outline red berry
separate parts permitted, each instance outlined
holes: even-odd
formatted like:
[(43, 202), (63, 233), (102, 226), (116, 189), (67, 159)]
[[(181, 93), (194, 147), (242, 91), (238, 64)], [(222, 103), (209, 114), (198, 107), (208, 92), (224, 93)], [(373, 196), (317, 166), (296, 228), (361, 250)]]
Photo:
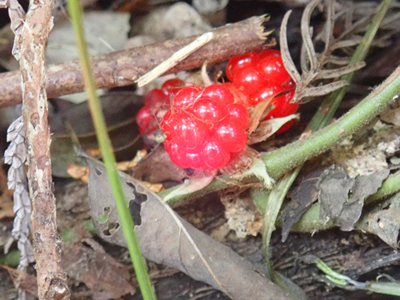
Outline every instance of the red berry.
[(230, 157), (230, 155), (228, 151), (222, 146), (220, 142), (215, 139), (209, 139), (205, 144), (201, 152), (200, 153), (200, 157), (204, 163), (205, 167), (207, 167), (213, 169), (218, 169), (223, 167), (227, 165), (229, 161)]
[(189, 162), (186, 157), (186, 153), (182, 146), (174, 142), (167, 139), (164, 143), (164, 146), (170, 157), (173, 162), (178, 166), (182, 168), (188, 168), (189, 166)]
[(172, 115), (169, 125), (170, 129), (170, 135), (172, 140), (189, 151), (194, 151), (202, 146), (208, 137), (208, 131), (204, 123), (195, 119), (189, 114), (186, 112), (182, 111), (176, 113)]
[(239, 103), (245, 106), (249, 106), (249, 95), (246, 94), (241, 91), (240, 91), (230, 83), (223, 83), (225, 84), (220, 84), (230, 90), (234, 97), (234, 101), (235, 103)]
[(250, 105), (254, 106), (263, 101), (268, 100), (272, 101), (272, 97), (284, 91), (285, 90), (281, 85), (271, 84), (266, 84), (265, 86), (251, 96)]
[(228, 62), (226, 69), (226, 74), (228, 78), (232, 83), (237, 71), (242, 68), (253, 65), (258, 61), (258, 54), (254, 52), (250, 52), (242, 55), (231, 58)]
[(170, 110), (166, 112), (162, 119), (161, 124), (160, 122), (160, 127), (165, 134), (169, 135), (170, 133), (170, 125), (172, 120), (172, 111)]
[(199, 153), (197, 152), (194, 153), (188, 152), (186, 154), (186, 161), (187, 161), (190, 168), (197, 169), (201, 169), (205, 168), (204, 162), (202, 160)]
[(136, 116), (136, 122), (138, 125), (140, 133), (142, 133), (142, 134), (146, 132), (151, 124), (156, 121), (155, 120), (153, 114), (152, 115), (150, 106), (145, 105), (139, 110)]
[(190, 87), (185, 87), (180, 90), (175, 96), (173, 100), (173, 105), (175, 108), (184, 109), (193, 104), (199, 97), (201, 93), (201, 88), (197, 86), (188, 86)]
[(257, 65), (257, 69), (260, 73), (264, 81), (267, 81), (278, 84), (283, 84), (289, 81), (291, 78), (289, 74), (286, 70), (283, 64), (282, 57), (274, 55), (269, 55), (258, 61)]
[(228, 87), (224, 85), (220, 84), (212, 84), (204, 89), (204, 90), (201, 97), (205, 99), (206, 98), (207, 98), (219, 103), (223, 107), (234, 102), (234, 96)]
[(201, 97), (193, 106), (193, 112), (194, 116), (202, 120), (207, 123), (214, 123), (219, 121), (223, 116), (222, 117), (222, 112), (223, 110), (221, 105), (217, 102)]
[(162, 90), (158, 89), (153, 89), (145, 96), (144, 101), (145, 105), (149, 106), (150, 107), (157, 105), (169, 104), (168, 103), (168, 99)]
[(235, 87), (244, 93), (250, 95), (260, 90), (261, 89), (263, 84), (263, 80), (261, 75), (254, 66), (249, 66), (247, 67), (242, 68), (236, 72), (233, 79), (233, 83)]
[(278, 118), (285, 117), (292, 114), (296, 112), (299, 107), (299, 104), (290, 102), (293, 97), (295, 91), (291, 91), (283, 95), (277, 97), (272, 100), (271, 105), (275, 105), (275, 108), (273, 109), (268, 113), (266, 118)]
[(233, 123), (238, 124), (241, 128), (246, 128), (249, 122), (249, 114), (247, 110), (243, 105), (236, 103), (228, 105), (225, 109), (226, 115), (226, 119)]
[(185, 82), (182, 80), (178, 78), (175, 78), (167, 80), (162, 84), (161, 90), (166, 91), (177, 88), (182, 88), (185, 86)]
[(223, 147), (230, 152), (238, 152), (242, 150), (245, 146), (247, 142), (247, 136), (245, 132), (242, 127), (237, 124), (233, 123), (228, 120), (224, 120), (216, 125), (213, 129), (212, 135), (216, 140), (220, 142)]
[(173, 78), (175, 79), (171, 79), (164, 82), (162, 86), (162, 89), (167, 97), (169, 101), (173, 99), (176, 95), (185, 85), (184, 81), (178, 78)]

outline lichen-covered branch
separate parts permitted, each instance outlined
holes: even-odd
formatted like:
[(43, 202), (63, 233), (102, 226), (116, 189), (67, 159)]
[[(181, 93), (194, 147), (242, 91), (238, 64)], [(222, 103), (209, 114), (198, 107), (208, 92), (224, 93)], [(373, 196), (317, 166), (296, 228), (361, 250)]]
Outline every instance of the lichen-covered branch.
[[(92, 60), (93, 71), (95, 78), (97, 88), (109, 88), (130, 85), (137, 79), (158, 65), (177, 51), (195, 40), (198, 36), (181, 39), (177, 39), (151, 45), (120, 51), (97, 57)], [(233, 56), (261, 47), (265, 42), (267, 34), (263, 30), (262, 22), (266, 21), (266, 17), (253, 17), (246, 20), (219, 28), (214, 30), (214, 39), (209, 43), (189, 56), (175, 67), (168, 72), (171, 73), (201, 67), (206, 60), (209, 64), (226, 60)], [(84, 81), (78, 60), (67, 63), (52, 65), (47, 68), (46, 89), (48, 96), (52, 97), (84, 91)], [(21, 101), (20, 72), (9, 72), (0, 75), (0, 107), (15, 105)]]
[(31, 216), (36, 264), (39, 299), (69, 299), (69, 290), (66, 280), (66, 276), (61, 267), (61, 240), (57, 234), (55, 197), (52, 191), (52, 181), (50, 147), (50, 131), (48, 125), (47, 111), (48, 111), (45, 83), (46, 74), (45, 67), (45, 48), (48, 35), (52, 25), (52, 9), (54, 4), (52, 0), (38, 0), (30, 2), (29, 10), (19, 33), (16, 37), (15, 42), (19, 49), (20, 75), (22, 79), (23, 117), (26, 133), (29, 193), (32, 201), (32, 218)]

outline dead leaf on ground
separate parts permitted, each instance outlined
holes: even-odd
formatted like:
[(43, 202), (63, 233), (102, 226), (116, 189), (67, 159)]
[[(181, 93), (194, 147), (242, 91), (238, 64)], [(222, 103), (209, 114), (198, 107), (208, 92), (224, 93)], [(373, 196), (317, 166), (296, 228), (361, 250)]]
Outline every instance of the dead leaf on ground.
[(153, 151), (137, 164), (137, 166), (133, 168), (132, 172), (132, 176), (140, 180), (144, 180), (150, 182), (154, 182), (158, 183), (170, 180), (174, 181), (179, 182), (183, 181), (183, 179), (188, 177), (184, 170), (175, 165), (170, 159), (169, 155), (165, 150), (163, 145), (160, 145), (153, 150)]
[(378, 236), (386, 243), (393, 248), (397, 249), (398, 245), (398, 238), (400, 227), (400, 193), (398, 193), (392, 197), (374, 208), (362, 217), (360, 221), (356, 225), (357, 229), (358, 229), (374, 234)]
[(282, 227), (282, 241), (285, 242), (293, 225), (298, 222), (302, 215), (311, 204), (318, 200), (319, 191), (318, 187), (318, 183), (321, 175), (324, 171), (324, 169), (317, 169), (308, 174), (304, 177), (299, 185), (291, 192), (289, 196), (291, 200), (285, 207), (281, 212), (280, 217), (283, 224)]
[(353, 229), (355, 224), (361, 216), (362, 209), (364, 205), (364, 200), (369, 196), (375, 193), (382, 183), (389, 175), (389, 170), (382, 170), (369, 175), (359, 176), (355, 178), (349, 178), (348, 174), (343, 169), (335, 169), (326, 171), (322, 175), (318, 186), (320, 190), (319, 199), (321, 205), (320, 208), (320, 220), (332, 219), (343, 231), (349, 231)]
[(3, 268), (7, 270), (10, 275), (15, 286), (19, 286), (19, 288), (23, 290), (36, 297), (38, 296), (38, 293), (37, 280), (35, 276), (29, 274), (22, 270), (12, 268), (7, 266), (3, 266)]
[(258, 210), (249, 194), (245, 192), (243, 193), (226, 193), (220, 192), (220, 198), (222, 203), (225, 207), (225, 215), (229, 228), (235, 232), (238, 238), (244, 238), (249, 235), (256, 236), (260, 233), (263, 227), (263, 217)]
[[(120, 174), (124, 190), (135, 225), (135, 229), (143, 255), (148, 259), (180, 270), (195, 279), (205, 282), (222, 291), (234, 299), (247, 299), (291, 300), (281, 289), (254, 270), (253, 265), (242, 258), (231, 249), (214, 240), (204, 233), (198, 230), (181, 218), (155, 194), (151, 192), (138, 181), (120, 172)], [(110, 243), (126, 247), (125, 241), (104, 166), (93, 160), (87, 158), (90, 169), (89, 176), (89, 194), (92, 218), (98, 233), (101, 238)]]
[(62, 265), (68, 276), (76, 280), (85, 284), (93, 293), (93, 299), (98, 300), (117, 299), (128, 294), (134, 295), (135, 289), (129, 282), (130, 276), (127, 267), (121, 264), (112, 257), (106, 253), (102, 246), (89, 237), (83, 240), (67, 243), (63, 252)]

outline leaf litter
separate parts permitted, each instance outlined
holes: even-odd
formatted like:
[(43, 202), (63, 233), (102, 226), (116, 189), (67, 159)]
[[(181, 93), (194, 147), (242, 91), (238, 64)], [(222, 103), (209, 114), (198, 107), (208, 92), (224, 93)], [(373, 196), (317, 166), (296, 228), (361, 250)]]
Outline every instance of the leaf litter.
[[(198, 230), (181, 218), (155, 194), (151, 192), (138, 181), (120, 172), (124, 191), (130, 208), (139, 242), (143, 255), (149, 260), (175, 268), (187, 274), (193, 278), (207, 283), (235, 299), (290, 299), (274, 284), (254, 270), (252, 264), (242, 258), (229, 248), (221, 244), (202, 232)], [(89, 169), (89, 195), (92, 218), (98, 233), (101, 238), (110, 243), (122, 246), (126, 246), (122, 231), (119, 224), (119, 220), (104, 167), (100, 163), (88, 158)], [(103, 216), (105, 211), (109, 211), (106, 222), (99, 222), (99, 216)]]

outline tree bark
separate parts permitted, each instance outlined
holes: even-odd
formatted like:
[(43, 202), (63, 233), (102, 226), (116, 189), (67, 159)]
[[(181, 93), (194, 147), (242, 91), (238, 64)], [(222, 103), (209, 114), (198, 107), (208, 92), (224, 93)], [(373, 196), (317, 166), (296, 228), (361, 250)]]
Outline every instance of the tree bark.
[[(124, 50), (93, 58), (92, 63), (97, 88), (109, 88), (130, 85), (137, 79), (149, 71), (183, 47), (195, 40), (198, 36), (177, 39), (141, 47)], [(268, 33), (265, 33), (262, 24), (267, 19), (264, 17), (253, 17), (240, 22), (215, 29), (213, 40), (189, 56), (167, 73), (175, 73), (179, 71), (197, 68), (202, 66), (204, 62), (213, 63), (224, 61), (234, 56), (256, 49), (260, 49), (265, 43)], [(84, 82), (79, 61), (75, 61), (48, 66), (45, 70), (47, 74), (46, 83), (46, 90), (49, 97), (54, 97), (84, 91)], [(15, 105), (21, 101), (20, 72), (14, 71), (0, 74), (0, 107)]]
[(28, 160), (28, 171), (29, 191), (32, 204), (32, 226), (37, 275), (39, 299), (69, 299), (69, 290), (66, 280), (66, 275), (61, 268), (61, 240), (57, 232), (56, 215), (56, 200), (52, 190), (53, 185), (52, 181), (50, 147), (50, 133), (47, 116), (48, 110), (45, 86), (46, 79), (45, 58), (45, 47), (49, 32), (52, 26), (52, 9), (54, 5), (53, 0), (32, 0), (21, 31), (16, 40), (20, 53), (20, 70), (23, 104), (23, 117), (26, 133)]

